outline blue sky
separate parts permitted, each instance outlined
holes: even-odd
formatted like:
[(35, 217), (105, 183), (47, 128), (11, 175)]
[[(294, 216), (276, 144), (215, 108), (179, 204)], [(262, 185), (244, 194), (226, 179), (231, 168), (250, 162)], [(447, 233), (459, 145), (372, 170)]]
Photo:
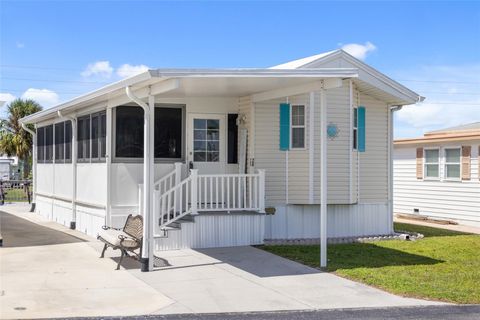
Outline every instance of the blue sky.
[(0, 6), (1, 55), (0, 100), (8, 100), (14, 97), (34, 97), (48, 107), (147, 67), (265, 67), (346, 46), (372, 66), (428, 98), (424, 104), (404, 108), (396, 116), (396, 137), (420, 136), (424, 131), (469, 122), (480, 121), (480, 2), (359, 2), (273, 2), (239, 2), (225, 1), (221, 2), (107, 1), (50, 1), (1, 1)]

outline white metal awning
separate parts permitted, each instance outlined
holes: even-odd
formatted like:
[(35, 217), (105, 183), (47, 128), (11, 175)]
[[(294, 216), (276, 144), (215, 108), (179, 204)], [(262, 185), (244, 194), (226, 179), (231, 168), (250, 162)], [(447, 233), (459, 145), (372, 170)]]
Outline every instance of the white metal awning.
[(22, 123), (35, 123), (47, 120), (56, 116), (59, 110), (66, 114), (89, 106), (98, 104), (113, 99), (125, 96), (125, 87), (129, 86), (139, 98), (145, 98), (149, 94), (155, 95), (155, 88), (164, 86), (167, 81), (175, 81), (176, 86), (161, 95), (168, 98), (213, 96), (224, 97), (235, 97), (249, 95), (273, 90), (298, 86), (325, 79), (345, 79), (358, 77), (357, 70), (352, 68), (326, 68), (311, 70), (283, 70), (261, 69), (162, 69), (150, 70), (141, 74), (116, 82), (56, 106), (21, 119)]

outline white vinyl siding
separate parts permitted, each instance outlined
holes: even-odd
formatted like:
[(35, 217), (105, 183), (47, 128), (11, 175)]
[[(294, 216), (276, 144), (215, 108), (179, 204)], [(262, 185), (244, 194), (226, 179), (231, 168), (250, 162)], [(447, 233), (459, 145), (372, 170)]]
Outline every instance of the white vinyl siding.
[[(394, 213), (415, 214), (414, 209), (419, 209), (418, 214), (435, 218), (456, 220), (462, 223), (480, 226), (480, 185), (478, 167), (479, 167), (478, 158), (479, 141), (461, 142), (462, 145), (472, 145), (471, 162), (471, 179), (461, 181), (457, 179), (456, 181), (446, 180), (420, 180), (416, 179), (415, 168), (416, 164), (416, 146), (396, 146), (394, 154)], [(444, 169), (443, 148), (456, 147), (459, 145), (436, 145), (440, 150), (440, 176), (444, 176)]]
[(359, 197), (358, 201), (361, 203), (370, 203), (388, 201), (388, 147), (389, 143), (388, 138), (388, 107), (386, 103), (365, 94), (358, 94), (358, 105), (366, 107), (366, 148), (365, 152), (358, 152), (360, 166), (359, 189)]

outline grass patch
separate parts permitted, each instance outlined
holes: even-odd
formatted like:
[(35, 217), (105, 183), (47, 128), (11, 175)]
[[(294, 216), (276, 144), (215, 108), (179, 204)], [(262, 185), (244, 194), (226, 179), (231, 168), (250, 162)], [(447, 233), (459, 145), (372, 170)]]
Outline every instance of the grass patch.
[[(380, 288), (399, 295), (458, 303), (480, 303), (480, 236), (435, 228), (406, 224), (395, 224), (395, 229), (399, 230), (423, 233), (426, 238), (416, 241), (407, 241), (393, 240), (368, 243), (340, 244), (328, 246), (328, 265), (327, 270), (347, 278)], [(319, 245), (297, 245), (295, 246), (261, 246), (262, 249), (284, 257), (314, 267), (319, 268)]]
[(28, 199), (27, 195), (23, 189), (6, 189), (5, 191), (4, 189), (5, 198), (5, 202), (21, 202), (28, 201)]

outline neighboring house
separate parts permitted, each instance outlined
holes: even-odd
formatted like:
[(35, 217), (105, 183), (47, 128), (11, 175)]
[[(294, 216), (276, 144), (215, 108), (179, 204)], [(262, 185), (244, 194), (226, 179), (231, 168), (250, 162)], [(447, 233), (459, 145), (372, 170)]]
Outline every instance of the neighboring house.
[(21, 122), (35, 124), (37, 136), (35, 174), (36, 212), (65, 225), (71, 225), (93, 237), (104, 223), (120, 227), (129, 213), (141, 213), (146, 217), (147, 237), (156, 250), (190, 247), (211, 247), (260, 244), (266, 239), (326, 238), (326, 232), (320, 232), (321, 206), (325, 210), (328, 202), (328, 225), (323, 222), (322, 231), (328, 230), (328, 237), (344, 237), (388, 234), (392, 232), (391, 152), (392, 138), (392, 113), (398, 106), (416, 103), (423, 98), (340, 49), (265, 69), (155, 69), (121, 81), (25, 118)]
[(394, 165), (394, 213), (419, 215), (436, 219), (452, 220), (464, 225), (480, 226), (480, 161), (479, 157), (480, 149), (480, 122), (425, 133), (423, 137), (411, 139), (403, 139), (395, 140)]
[(17, 170), (18, 166), (18, 158), (16, 157), (9, 157), (5, 155), (1, 155), (0, 158), (0, 180), (9, 180), (14, 178), (15, 172)]

